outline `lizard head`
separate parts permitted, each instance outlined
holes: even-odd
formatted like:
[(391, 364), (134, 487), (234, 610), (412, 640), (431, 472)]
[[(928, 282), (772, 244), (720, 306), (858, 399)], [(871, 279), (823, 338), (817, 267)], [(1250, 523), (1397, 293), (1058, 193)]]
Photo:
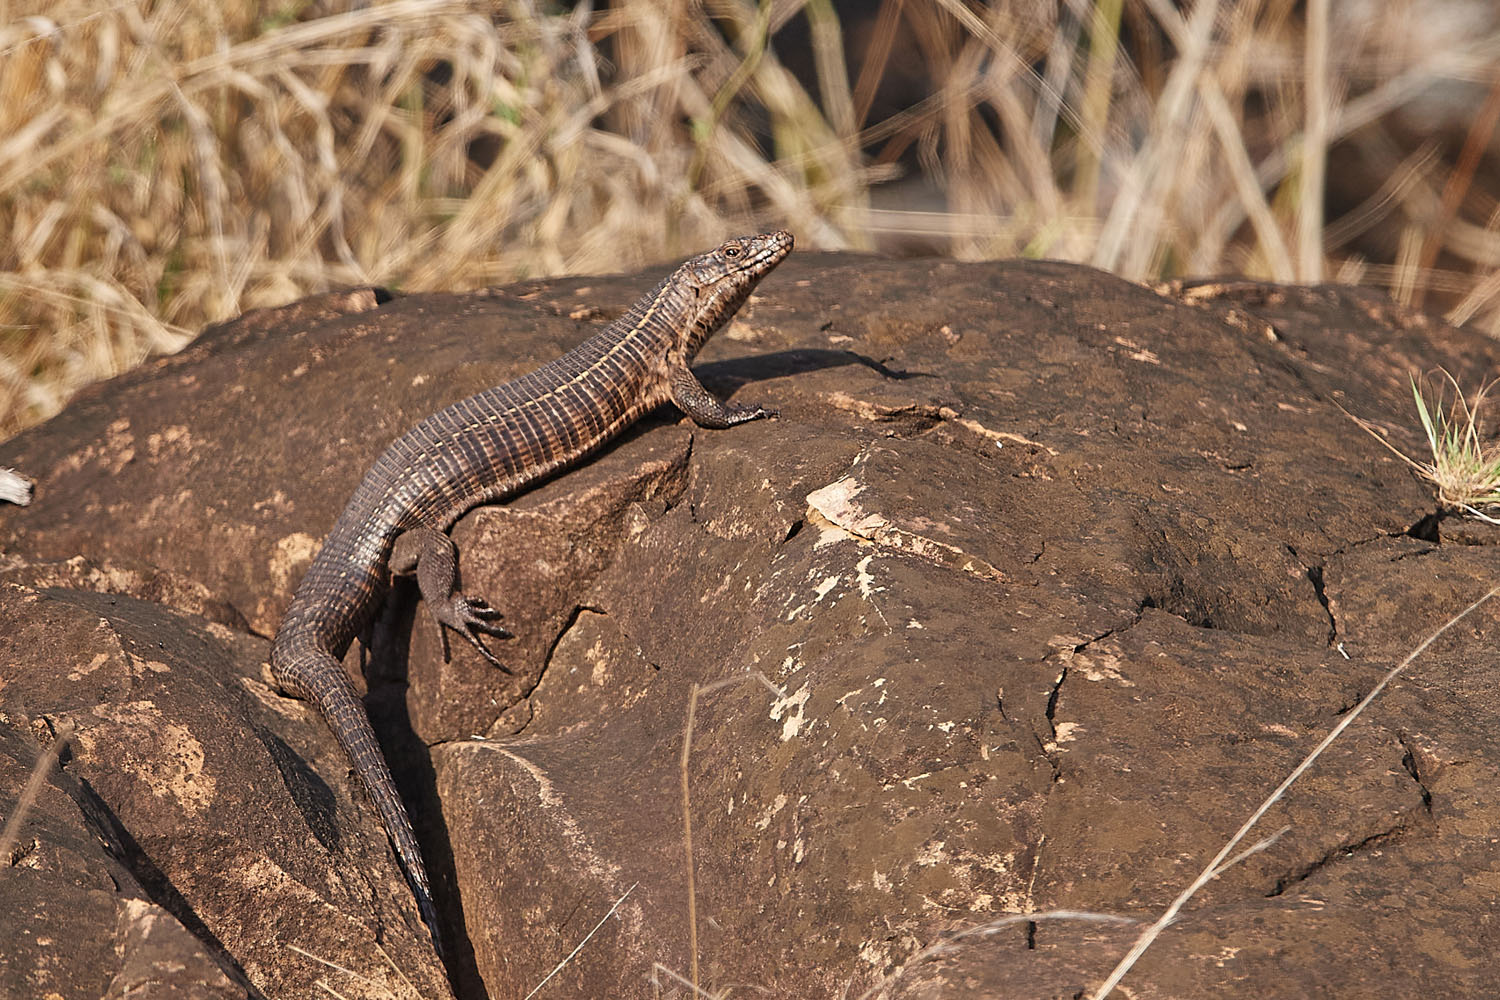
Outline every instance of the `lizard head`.
[(682, 349), (687, 360), (691, 360), (705, 341), (727, 322), (763, 277), (776, 267), (792, 249), (794, 241), (790, 233), (784, 230), (732, 239), (713, 250), (690, 259), (679, 268), (678, 275), (693, 292), (695, 300)]

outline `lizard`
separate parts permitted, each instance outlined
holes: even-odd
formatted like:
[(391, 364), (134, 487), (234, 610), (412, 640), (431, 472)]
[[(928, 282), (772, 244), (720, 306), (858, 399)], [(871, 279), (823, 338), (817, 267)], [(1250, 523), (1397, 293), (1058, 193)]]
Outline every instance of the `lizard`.
[(700, 427), (719, 429), (777, 414), (764, 406), (724, 403), (707, 391), (688, 367), (706, 340), (729, 320), (758, 284), (793, 248), (791, 233), (779, 231), (733, 239), (683, 263), (607, 327), (566, 354), (521, 377), (468, 397), (426, 418), (386, 448), (364, 476), (298, 586), (271, 645), (271, 676), (282, 693), (312, 702), (331, 729), (380, 817), (438, 956), (443, 956), (442, 938), (420, 847), (363, 705), (341, 661), (354, 639), (366, 640), (395, 574), (413, 576), (447, 650), (447, 629), (468, 641), (492, 666), (507, 669), (481, 637), (513, 638), (489, 602), (457, 591), (458, 550), (446, 531), (469, 509), (506, 498), (582, 459), (643, 415), (670, 400)]

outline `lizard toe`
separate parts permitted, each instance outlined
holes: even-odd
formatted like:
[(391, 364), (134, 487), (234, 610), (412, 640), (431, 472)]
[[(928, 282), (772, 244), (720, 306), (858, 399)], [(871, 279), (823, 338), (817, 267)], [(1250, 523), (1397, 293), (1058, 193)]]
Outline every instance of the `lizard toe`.
[(506, 673), (510, 673), (509, 669), (484, 643), (476, 632), (466, 629), (461, 633), (478, 652), (493, 666)]
[(508, 668), (486, 645), (481, 638), (481, 634), (503, 639), (514, 638), (514, 634), (494, 620), (502, 615), (481, 599), (470, 599), (455, 594), (451, 601), (434, 611), (441, 625), (451, 629), (463, 637), (492, 665), (509, 673)]
[(506, 639), (514, 638), (514, 634), (498, 622), (504, 615), (481, 598), (455, 598), (456, 613), (464, 628), (499, 638)]
[(737, 404), (726, 405), (732, 423), (736, 424), (758, 419), (779, 417), (779, 411), (775, 409), (756, 404), (741, 405)]

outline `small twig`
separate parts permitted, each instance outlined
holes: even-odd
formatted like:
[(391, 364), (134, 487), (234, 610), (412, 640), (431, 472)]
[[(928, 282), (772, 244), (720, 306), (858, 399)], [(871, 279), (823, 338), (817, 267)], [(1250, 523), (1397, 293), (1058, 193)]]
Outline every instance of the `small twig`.
[(1214, 872), (1212, 877), (1217, 878), (1229, 869), (1252, 856), (1266, 850), (1280, 840), (1292, 827), (1288, 824), (1271, 835), (1255, 843), (1219, 866)]
[(413, 995), (420, 998), (421, 994), (399, 966), (393, 960), (377, 940), (374, 944), (375, 948), (411, 991)]
[(678, 973), (659, 962), (653, 962), (653, 986), (659, 986), (655, 978), (657, 973), (664, 973), (666, 976), (692, 991), (693, 995), (711, 1000), (722, 1000), (719, 996), (706, 992)]
[[(287, 945), (288, 949), (329, 968), (336, 970), (395, 1000), (398, 994), (386, 984), (373, 979), (337, 963), (314, 954), (296, 945)], [(411, 996), (422, 1000), (421, 994), (378, 942), (374, 943), (376, 949), (411, 991)], [(326, 981), (319, 979), (316, 984), (334, 996), (342, 999), (342, 995), (336, 992)]]
[(372, 979), (332, 961), (316, 955), (294, 944), (289, 944), (286, 948), (327, 967), (343, 973), (367, 985), (390, 992), (386, 987)]

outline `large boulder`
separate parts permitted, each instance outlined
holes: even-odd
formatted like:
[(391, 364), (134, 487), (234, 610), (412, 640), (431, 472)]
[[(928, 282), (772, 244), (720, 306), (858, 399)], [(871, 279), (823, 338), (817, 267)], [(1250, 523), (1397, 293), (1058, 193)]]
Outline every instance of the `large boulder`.
[[(583, 467), (455, 525), (465, 590), (501, 607), (518, 639), (501, 647), (508, 674), (454, 643), (450, 662), (410, 586), (393, 592), (397, 641), (371, 664), (368, 701), (429, 858), (453, 950), (447, 971), (458, 996), (643, 996), (738, 993), (801, 997), (1074, 997), (1094, 987), (1284, 775), (1421, 638), (1500, 579), (1492, 527), (1440, 517), (1430, 489), (1345, 414), (1370, 419), (1401, 449), (1421, 447), (1407, 378), (1438, 364), (1475, 386), (1500, 357), (1497, 345), (1348, 288), (1285, 289), (1248, 283), (1145, 289), (1075, 265), (896, 261), (799, 253), (785, 263), (706, 351), (698, 370), (711, 390), (780, 408), (780, 419), (705, 432), (667, 407)], [(0, 777), (18, 793), (26, 759), (62, 725), (77, 730), (60, 779), (79, 782), (113, 833), (89, 865), (122, 867), (132, 877), (77, 919), (114, 935), (129, 907), (154, 907), (224, 985), (279, 996), (389, 994), (403, 975), (429, 998), (447, 989), (377, 823), (317, 717), (266, 686), (260, 661), (301, 573), (364, 471), (390, 439), (443, 404), (525, 371), (576, 344), (651, 284), (648, 276), (545, 282), (464, 296), (342, 292), (212, 328), (188, 350), (89, 391), (49, 423), (0, 446), (0, 462), (37, 480), (34, 504), (0, 511), (6, 666), (0, 708), (15, 762)], [(1493, 977), (1500, 867), (1500, 671), (1490, 655), (1500, 609), (1486, 605), (1424, 654), (1274, 807), (1250, 840), (1281, 835), (1204, 888), (1123, 981), (1134, 997), (1481, 995)], [(40, 915), (0, 943), (0, 973), (16, 984), (46, 922)], [(39, 799), (32, 842), (63, 838), (78, 799)]]

